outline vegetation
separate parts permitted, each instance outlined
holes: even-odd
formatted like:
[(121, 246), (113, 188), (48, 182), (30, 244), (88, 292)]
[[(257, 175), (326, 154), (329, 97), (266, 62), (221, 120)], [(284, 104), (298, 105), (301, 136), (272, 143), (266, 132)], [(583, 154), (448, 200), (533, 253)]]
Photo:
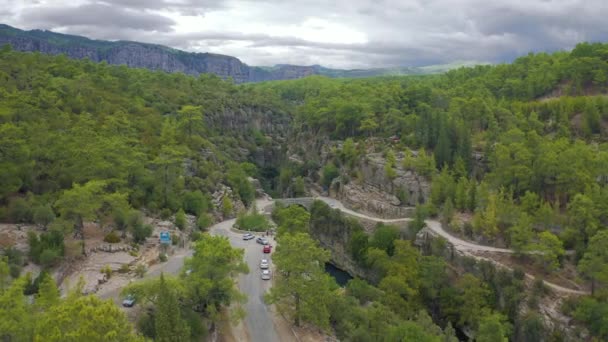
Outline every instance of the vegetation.
[[(162, 341), (184, 341), (190, 339), (196, 340), (201, 338), (205, 331), (201, 325), (205, 322), (216, 322), (221, 319), (220, 312), (222, 308), (234, 303), (238, 304), (245, 298), (234, 286), (233, 276), (242, 272), (247, 272), (247, 266), (243, 262), (243, 250), (232, 248), (227, 238), (202, 235), (200, 239), (194, 242), (194, 256), (186, 260), (182, 275), (178, 278), (162, 274), (160, 278), (147, 279), (133, 283), (123, 289), (123, 295), (132, 295), (136, 300), (144, 305), (149, 305), (153, 310), (141, 318), (138, 324), (140, 331), (147, 337)], [(240, 312), (235, 310), (238, 319)]]
[(292, 318), (296, 326), (300, 326), (301, 322), (309, 322), (323, 329), (329, 329), (329, 307), (331, 303), (332, 289), (336, 287), (329, 275), (324, 272), (324, 265), (329, 259), (329, 253), (318, 247), (315, 241), (306, 233), (288, 233), (280, 236), (279, 244), (273, 258), (277, 271), (275, 275), (276, 280), (275, 284), (270, 290), (267, 296), (268, 301), (277, 305), (278, 310), (283, 314)]
[[(305, 194), (305, 176), (328, 189), (333, 184), (364, 180), (356, 166), (366, 161), (366, 146), (396, 135), (400, 141), (376, 146), (387, 160), (382, 175), (390, 180), (397, 178), (399, 168), (412, 171), (432, 182), (429, 198), (409, 198), (408, 190), (398, 186), (390, 190), (403, 203), (419, 204), (412, 227), (418, 231), (427, 216), (440, 216), (445, 225), (490, 244), (507, 244), (525, 261), (533, 260), (548, 273), (557, 272), (567, 261), (566, 250), (573, 250), (578, 270), (593, 283), (593, 295), (572, 304), (568, 311), (598, 338), (606, 338), (606, 235), (608, 224), (608, 98), (608, 63), (607, 44), (580, 44), (570, 52), (529, 54), (510, 64), (464, 68), (433, 76), (335, 80), (320, 77), (238, 86), (209, 75), (193, 77), (70, 60), (66, 57), (18, 53), (5, 46), (0, 52), (0, 221), (38, 224), (45, 232), (28, 236), (32, 261), (51, 268), (63, 255), (65, 233), (81, 239), (82, 253), (86, 252), (85, 224), (107, 225), (139, 244), (151, 235), (151, 227), (144, 224), (141, 210), (169, 219), (174, 214), (177, 227), (185, 228), (185, 213), (197, 216), (197, 227), (208, 228), (212, 211), (232, 218), (237, 207), (252, 205), (256, 191), (248, 177), (255, 176), (275, 192), (297, 195)], [(295, 272), (289, 276), (280, 275), (270, 298), (284, 310), (293, 304), (293, 321), (309, 321), (323, 328), (333, 327), (343, 339), (450, 340), (453, 327), (471, 329), (479, 340), (498, 341), (540, 331), (533, 306), (523, 318), (519, 306), (523, 301), (523, 276), (482, 264), (461, 278), (450, 272), (442, 258), (421, 254), (390, 227), (381, 226), (369, 237), (359, 224), (316, 202), (309, 213), (296, 206), (275, 213), (281, 239), (276, 266)], [(83, 340), (137, 340), (115, 307), (90, 297), (48, 299), (54, 306), (34, 310), (35, 305), (22, 299), (23, 289), (43, 285), (21, 277), (10, 284), (2, 278), (1, 330), (5, 340), (35, 340), (42, 328), (52, 330), (44, 339), (61, 340), (68, 336)], [(194, 311), (213, 321), (221, 307), (242, 299), (229, 277), (244, 270), (241, 252), (231, 249), (226, 240), (202, 236), (196, 243), (196, 253), (187, 263), (193, 276), (184, 276), (184, 289), (156, 310), (173, 313), (176, 324), (188, 324), (192, 337), (198, 329), (189, 318)], [(268, 147), (267, 133), (245, 123), (238, 130), (223, 122), (222, 113), (238, 114), (247, 111), (287, 124), (292, 120), (295, 134), (308, 134), (341, 141), (326, 159), (308, 158), (301, 163), (286, 161), (279, 165), (255, 165), (253, 154)], [(306, 234), (341, 239), (355, 263), (369, 273), (370, 289), (360, 283), (343, 295), (333, 296), (334, 286), (319, 269), (327, 257)], [(318, 288), (313, 292), (290, 254), (305, 256)], [(19, 274), (20, 259), (11, 251), (4, 251), (10, 262), (1, 261), (0, 276)], [(240, 224), (258, 227), (260, 217), (239, 216)], [(224, 191), (217, 209), (213, 207), (211, 193)], [(90, 308), (93, 319), (74, 316), (74, 312)], [(470, 222), (459, 223), (457, 212), (469, 213)], [(79, 326), (87, 327), (87, 331), (71, 331)], [(101, 328), (91, 326), (98, 318)]]
[(249, 213), (245, 212), (239, 214), (237, 218), (236, 225), (239, 229), (249, 231), (262, 232), (267, 231), (270, 227), (270, 223), (265, 214), (257, 212), (254, 207), (254, 211)]
[[(19, 278), (6, 288), (0, 288), (0, 335), (3, 340), (12, 341), (40, 340), (49, 341), (143, 341), (141, 337), (134, 334), (133, 328), (129, 323), (124, 312), (111, 301), (103, 301), (94, 295), (81, 296), (82, 288), (78, 286), (74, 289), (64, 298), (60, 298), (60, 294), (51, 276), (47, 275), (40, 282), (38, 294), (31, 301), (23, 294), (27, 284), (26, 278)], [(0, 270), (3, 264), (0, 260)]]

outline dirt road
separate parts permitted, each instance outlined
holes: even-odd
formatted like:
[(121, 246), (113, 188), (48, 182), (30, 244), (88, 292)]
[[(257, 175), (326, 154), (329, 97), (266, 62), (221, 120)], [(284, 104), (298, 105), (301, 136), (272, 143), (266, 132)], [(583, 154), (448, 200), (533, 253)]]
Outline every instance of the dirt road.
[[(500, 267), (510, 268), (509, 267), (489, 258), (475, 255), (470, 253), (477, 252), (515, 253), (513, 250), (475, 244), (453, 236), (443, 229), (441, 223), (435, 220), (426, 220), (425, 222), (428, 228), (451, 243), (456, 249), (463, 252), (467, 255), (477, 259), (489, 261)], [(388, 223), (403, 222), (411, 221), (411, 218), (391, 219), (383, 219), (356, 212), (347, 208), (338, 200), (331, 198), (322, 196), (318, 196), (314, 198), (320, 200), (339, 210), (349, 215), (366, 219), (378, 222)], [(569, 294), (584, 295), (590, 292), (567, 288), (559, 285), (544, 281), (548, 287), (556, 291)], [(534, 276), (526, 273), (526, 277), (531, 280), (536, 278)]]

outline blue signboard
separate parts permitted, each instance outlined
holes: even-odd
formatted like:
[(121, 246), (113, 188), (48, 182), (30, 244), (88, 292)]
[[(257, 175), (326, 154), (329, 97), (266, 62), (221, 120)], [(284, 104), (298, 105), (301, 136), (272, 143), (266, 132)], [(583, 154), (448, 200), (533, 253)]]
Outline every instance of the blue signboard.
[(171, 243), (171, 239), (170, 235), (168, 231), (163, 231), (161, 232), (160, 233), (160, 242), (163, 244), (169, 244)]

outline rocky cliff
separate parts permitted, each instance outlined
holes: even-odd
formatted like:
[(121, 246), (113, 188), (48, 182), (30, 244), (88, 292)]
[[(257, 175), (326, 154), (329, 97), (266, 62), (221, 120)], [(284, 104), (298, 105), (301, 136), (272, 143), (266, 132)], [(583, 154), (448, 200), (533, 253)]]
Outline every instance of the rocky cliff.
[(195, 75), (203, 73), (212, 73), (224, 79), (232, 78), (236, 83), (255, 82), (274, 80), (296, 79), (312, 75), (324, 75), (330, 77), (367, 77), (383, 75), (404, 74), (421, 74), (423, 69), (411, 68), (399, 68), (398, 72), (392, 69), (346, 70), (324, 68), (318, 65), (304, 66), (282, 64), (271, 67), (262, 67), (250, 66), (231, 56), (208, 53), (191, 53), (170, 48), (166, 46), (127, 41), (107, 41), (90, 39), (80, 36), (62, 34), (49, 31), (37, 30), (26, 31), (17, 29), (7, 25), (0, 24), (0, 46), (10, 44), (14, 50), (29, 52), (40, 52), (46, 54), (64, 54), (70, 58), (81, 59), (87, 58), (96, 62), (104, 61), (111, 64), (171, 72), (181, 72), (186, 74)]
[(360, 160), (355, 169), (359, 170), (359, 175), (356, 179), (343, 175), (335, 180), (330, 188), (330, 194), (334, 197), (340, 199), (350, 208), (387, 218), (400, 218), (413, 216), (415, 204), (426, 202), (430, 192), (430, 184), (425, 178), (412, 171), (402, 169), (403, 154), (398, 154), (395, 170), (395, 177), (391, 179), (387, 175), (385, 170), (386, 160), (380, 153), (370, 153)]

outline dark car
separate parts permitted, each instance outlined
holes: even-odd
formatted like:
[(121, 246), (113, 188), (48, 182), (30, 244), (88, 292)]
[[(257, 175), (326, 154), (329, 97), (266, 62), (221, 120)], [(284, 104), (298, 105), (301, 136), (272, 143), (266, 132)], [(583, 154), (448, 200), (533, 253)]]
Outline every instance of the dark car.
[(132, 307), (134, 306), (136, 301), (134, 296), (132, 295), (127, 295), (125, 299), (122, 301), (122, 305), (125, 307)]

